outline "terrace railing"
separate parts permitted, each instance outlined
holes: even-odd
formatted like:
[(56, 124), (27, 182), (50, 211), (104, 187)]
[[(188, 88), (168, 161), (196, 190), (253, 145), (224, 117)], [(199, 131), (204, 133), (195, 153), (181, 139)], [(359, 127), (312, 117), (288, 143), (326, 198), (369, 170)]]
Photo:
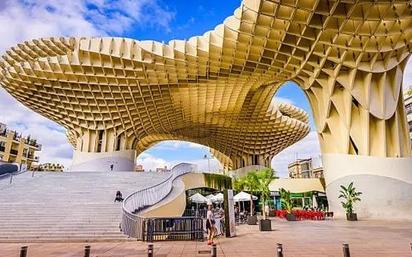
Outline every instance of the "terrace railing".
[(0, 186), (3, 185), (8, 185), (13, 183), (13, 179), (14, 177), (23, 173), (28, 172), (26, 171), (20, 171), (22, 172), (17, 172), (5, 173), (0, 175)]
[(142, 210), (163, 200), (171, 191), (173, 187), (173, 181), (180, 176), (195, 171), (196, 165), (187, 164), (185, 165), (178, 165), (174, 167), (166, 179), (157, 184), (144, 189), (142, 189), (131, 194), (124, 199), (122, 207), (122, 217), (121, 228), (124, 234), (138, 239), (139, 240), (145, 240), (145, 219), (139, 214)]
[(203, 222), (202, 218), (196, 217), (179, 217), (177, 218), (150, 218), (146, 220), (146, 234), (145, 239), (150, 242), (157, 241), (161, 241), (194, 240), (199, 241), (203, 241), (204, 237)]
[(194, 210), (190, 209), (186, 209), (184, 212), (183, 216), (186, 217), (195, 217), (206, 218), (207, 210), (205, 209), (196, 209)]

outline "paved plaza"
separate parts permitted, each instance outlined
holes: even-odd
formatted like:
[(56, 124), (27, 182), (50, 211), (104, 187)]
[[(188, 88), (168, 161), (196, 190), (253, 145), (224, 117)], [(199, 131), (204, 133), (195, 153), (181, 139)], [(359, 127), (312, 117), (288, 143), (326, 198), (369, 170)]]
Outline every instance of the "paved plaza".
[[(363, 221), (351, 222), (340, 220), (287, 222), (283, 220), (276, 219), (272, 221), (273, 232), (258, 232), (258, 226), (241, 225), (237, 227), (238, 236), (234, 238), (220, 238), (216, 240), (218, 251), (218, 256), (233, 257), (248, 257), (252, 256), (263, 257), (274, 257), (277, 242), (284, 244), (284, 257), (334, 257), (343, 256), (342, 249), (342, 243), (349, 243), (352, 257), (408, 257), (412, 255), (410, 244), (412, 240), (412, 222)], [(131, 241), (113, 241), (109, 242), (90, 243), (92, 250), (91, 256), (135, 257), (140, 256), (147, 256), (147, 243)], [(155, 257), (211, 256), (202, 252), (211, 249), (203, 242), (180, 241), (182, 242), (154, 242)], [(83, 256), (83, 247), (88, 243), (39, 243), (27, 244), (29, 248), (28, 257), (66, 257)], [(6, 243), (0, 245), (0, 257), (19, 257), (19, 249), (22, 244)]]

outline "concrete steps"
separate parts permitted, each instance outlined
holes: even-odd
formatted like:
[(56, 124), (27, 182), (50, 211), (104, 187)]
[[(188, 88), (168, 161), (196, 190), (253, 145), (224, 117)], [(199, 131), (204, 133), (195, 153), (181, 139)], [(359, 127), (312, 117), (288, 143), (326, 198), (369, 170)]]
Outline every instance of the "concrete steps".
[(6, 243), (17, 242), (82, 242), (130, 240), (119, 229), (119, 224), (121, 220), (121, 203), (113, 203), (116, 191), (120, 190), (124, 197), (135, 191), (158, 183), (166, 178), (168, 174), (158, 173), (117, 172), (113, 173), (81, 172), (62, 173), (38, 172), (33, 178), (31, 173), (24, 173), (13, 178), (13, 184), (9, 185), (4, 183), (0, 183), (0, 242)]

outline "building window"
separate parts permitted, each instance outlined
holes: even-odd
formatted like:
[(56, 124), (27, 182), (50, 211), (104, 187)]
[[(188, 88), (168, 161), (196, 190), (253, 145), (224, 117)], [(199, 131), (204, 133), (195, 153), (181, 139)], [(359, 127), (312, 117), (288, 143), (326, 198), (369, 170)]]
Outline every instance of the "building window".
[(257, 155), (253, 155), (252, 158), (252, 165), (258, 165), (258, 156)]
[(407, 114), (411, 114), (412, 112), (412, 103), (410, 103), (406, 105), (405, 108)]
[(101, 152), (102, 146), (103, 135), (104, 131), (102, 130), (101, 129), (98, 133), (98, 141), (97, 148), (97, 152)]
[(120, 150), (121, 142), (121, 136), (118, 136), (117, 139), (116, 147), (116, 151), (119, 151)]

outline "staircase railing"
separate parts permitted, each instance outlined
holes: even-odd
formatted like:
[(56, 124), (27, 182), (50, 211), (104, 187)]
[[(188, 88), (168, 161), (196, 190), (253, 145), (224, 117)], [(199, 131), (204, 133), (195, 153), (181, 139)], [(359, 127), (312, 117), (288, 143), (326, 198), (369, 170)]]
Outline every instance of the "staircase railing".
[(157, 184), (135, 192), (125, 198), (122, 205), (122, 217), (121, 228), (124, 234), (138, 239), (139, 240), (145, 240), (144, 236), (145, 236), (144, 230), (145, 226), (145, 218), (139, 215), (142, 210), (161, 201), (171, 192), (173, 185), (173, 181), (180, 176), (191, 172), (195, 172), (196, 168), (195, 165), (188, 164), (186, 165), (178, 165), (174, 167), (167, 178), (163, 181)]
[(7, 184), (12, 184), (13, 182), (13, 177), (21, 174), (27, 172), (25, 171), (20, 171), (22, 172), (7, 173), (0, 175), (0, 181), (4, 179), (5, 181), (7, 177), (8, 178), (9, 178), (8, 182), (10, 182)]

